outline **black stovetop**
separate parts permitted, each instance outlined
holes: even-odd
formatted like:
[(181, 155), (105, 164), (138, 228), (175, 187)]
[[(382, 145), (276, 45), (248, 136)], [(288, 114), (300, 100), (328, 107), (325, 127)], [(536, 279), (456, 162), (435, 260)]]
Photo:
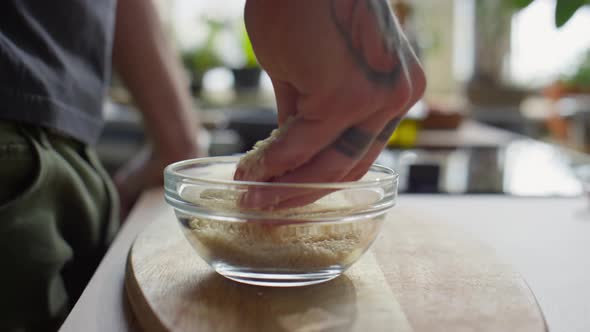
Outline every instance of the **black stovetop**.
[(576, 177), (573, 170), (577, 165), (590, 164), (590, 156), (533, 140), (521, 139), (500, 147), (480, 146), (438, 149), (425, 149), (385, 150), (378, 159), (379, 163), (397, 170), (400, 175), (399, 192), (404, 193), (459, 194), (493, 194), (541, 197), (568, 197), (577, 196), (583, 193), (583, 187)]

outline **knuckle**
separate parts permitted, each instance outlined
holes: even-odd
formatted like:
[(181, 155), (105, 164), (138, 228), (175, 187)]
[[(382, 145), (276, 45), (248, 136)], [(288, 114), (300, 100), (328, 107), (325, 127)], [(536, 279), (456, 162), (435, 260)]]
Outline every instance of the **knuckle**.
[(412, 78), (412, 100), (417, 100), (421, 98), (424, 93), (426, 89), (427, 84), (427, 80), (424, 71), (418, 66), (416, 67), (418, 67), (416, 71), (414, 76)]
[(404, 78), (400, 80), (395, 89), (394, 92), (390, 95), (388, 108), (393, 109), (399, 109), (403, 108), (410, 102), (412, 95), (412, 88), (410, 79), (408, 77), (404, 77)]
[(414, 65), (416, 66), (400, 79), (389, 99), (389, 103), (388, 108), (395, 110), (396, 114), (400, 110), (411, 106), (419, 100), (423, 95), (425, 91), (427, 83), (425, 73), (419, 65)]

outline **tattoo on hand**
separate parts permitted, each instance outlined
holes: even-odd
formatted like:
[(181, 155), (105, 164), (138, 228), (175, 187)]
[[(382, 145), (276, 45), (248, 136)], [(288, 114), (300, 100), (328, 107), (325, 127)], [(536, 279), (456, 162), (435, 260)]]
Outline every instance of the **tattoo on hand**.
[(401, 118), (398, 118), (391, 120), (383, 129), (378, 135), (376, 138), (379, 141), (384, 143), (389, 141), (389, 140), (397, 127), (401, 120)]
[(405, 62), (403, 58), (401, 28), (397, 22), (386, 0), (331, 0), (331, 13), (332, 19), (352, 55), (357, 63), (365, 73), (368, 80), (381, 85), (391, 86), (397, 82), (404, 69)]
[(336, 150), (349, 157), (356, 160), (362, 157), (371, 144), (373, 140), (374, 136), (370, 133), (358, 128), (352, 127), (343, 132), (337, 140), (332, 145)]

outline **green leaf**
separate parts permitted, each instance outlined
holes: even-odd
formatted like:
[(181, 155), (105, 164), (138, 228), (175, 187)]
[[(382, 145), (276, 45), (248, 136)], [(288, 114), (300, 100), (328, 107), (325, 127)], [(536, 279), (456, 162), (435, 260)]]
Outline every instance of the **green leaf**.
[(585, 56), (572, 74), (565, 77), (565, 82), (570, 86), (586, 88), (590, 88), (590, 50), (588, 50)]
[(555, 13), (555, 24), (557, 27), (561, 27), (567, 23), (579, 8), (589, 3), (589, 0), (557, 0), (556, 4)]
[(246, 58), (246, 67), (248, 68), (257, 67), (258, 65), (257, 59), (250, 40), (246, 29), (244, 25), (242, 32), (242, 48), (245, 54)]
[(512, 0), (513, 4), (513, 6), (517, 9), (522, 9), (526, 7), (532, 3), (534, 1), (532, 0)]

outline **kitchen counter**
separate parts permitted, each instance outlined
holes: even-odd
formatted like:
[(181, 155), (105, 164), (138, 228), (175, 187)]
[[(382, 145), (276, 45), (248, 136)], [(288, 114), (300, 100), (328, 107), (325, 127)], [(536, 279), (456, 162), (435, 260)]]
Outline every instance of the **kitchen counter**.
[[(590, 260), (590, 208), (587, 200), (580, 198), (520, 198), (482, 195), (474, 196), (401, 195), (398, 207), (408, 211), (415, 210), (432, 217), (432, 222), (448, 223), (459, 227), (493, 247), (502, 258), (522, 274), (535, 295), (545, 316), (550, 332), (590, 331)], [(137, 324), (128, 306), (124, 289), (124, 278), (127, 254), (134, 239), (156, 216), (168, 212), (161, 189), (145, 193), (126, 222), (80, 299), (73, 309), (60, 331), (135, 331)]]

